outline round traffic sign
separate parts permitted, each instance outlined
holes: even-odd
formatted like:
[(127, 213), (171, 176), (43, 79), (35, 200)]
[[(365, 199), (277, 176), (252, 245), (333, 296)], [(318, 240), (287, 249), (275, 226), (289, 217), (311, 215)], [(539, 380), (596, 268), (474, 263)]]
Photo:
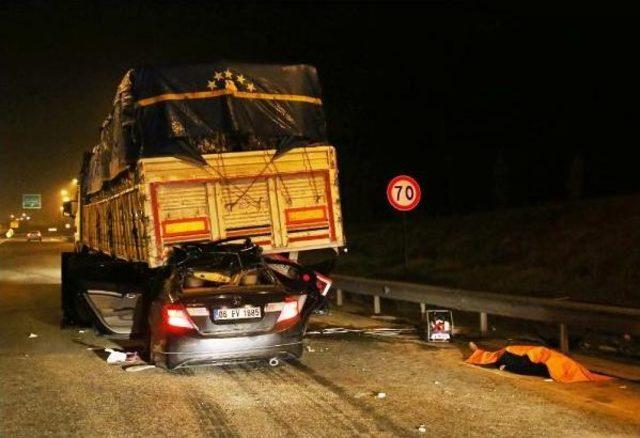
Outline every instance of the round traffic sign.
[(392, 179), (387, 186), (387, 198), (392, 207), (400, 211), (411, 211), (419, 204), (421, 197), (421, 189), (417, 181), (412, 177), (405, 175), (399, 175)]

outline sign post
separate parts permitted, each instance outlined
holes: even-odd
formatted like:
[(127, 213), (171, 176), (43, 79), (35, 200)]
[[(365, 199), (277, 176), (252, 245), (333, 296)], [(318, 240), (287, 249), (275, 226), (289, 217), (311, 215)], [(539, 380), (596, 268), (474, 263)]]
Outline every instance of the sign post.
[(388, 184), (386, 193), (388, 201), (392, 207), (401, 212), (402, 216), (403, 239), (405, 271), (408, 270), (409, 261), (408, 250), (408, 239), (406, 214), (417, 207), (421, 199), (421, 188), (417, 181), (412, 177), (405, 175), (400, 175), (393, 178)]
[(22, 209), (41, 209), (42, 205), (41, 194), (23, 194), (22, 199)]

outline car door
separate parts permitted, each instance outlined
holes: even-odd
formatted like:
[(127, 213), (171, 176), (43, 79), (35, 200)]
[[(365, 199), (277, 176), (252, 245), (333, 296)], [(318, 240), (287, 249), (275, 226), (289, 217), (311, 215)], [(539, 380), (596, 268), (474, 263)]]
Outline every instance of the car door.
[(127, 337), (142, 332), (142, 322), (146, 320), (144, 313), (142, 296), (148, 288), (148, 278), (142, 273), (134, 270), (124, 263), (106, 263), (97, 266), (89, 272), (86, 271), (79, 282), (79, 292), (86, 304), (86, 308), (91, 312), (95, 325), (101, 332), (121, 337)]
[(141, 298), (141, 293), (137, 291), (128, 291), (108, 290), (105, 286), (95, 285), (88, 285), (84, 293), (84, 296), (89, 307), (95, 316), (98, 329), (105, 333), (126, 337), (137, 331), (137, 324), (139, 317)]

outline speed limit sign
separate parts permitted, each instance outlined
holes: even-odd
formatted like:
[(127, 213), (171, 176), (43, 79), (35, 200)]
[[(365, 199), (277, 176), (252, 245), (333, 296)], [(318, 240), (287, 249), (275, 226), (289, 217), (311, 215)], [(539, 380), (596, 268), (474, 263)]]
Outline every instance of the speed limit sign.
[(419, 185), (415, 179), (406, 175), (399, 175), (392, 179), (387, 186), (387, 198), (392, 207), (400, 211), (411, 211), (419, 204), (421, 197), (421, 190)]

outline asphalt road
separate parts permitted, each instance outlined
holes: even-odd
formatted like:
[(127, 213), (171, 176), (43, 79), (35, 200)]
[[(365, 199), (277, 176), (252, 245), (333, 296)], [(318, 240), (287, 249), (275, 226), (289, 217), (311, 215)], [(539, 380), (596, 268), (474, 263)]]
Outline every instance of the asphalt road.
[[(309, 335), (305, 342), (309, 348), (301, 362), (273, 368), (256, 364), (205, 369), (177, 375), (156, 369), (134, 373), (125, 372), (120, 366), (107, 364), (99, 348), (116, 344), (91, 332), (59, 328), (59, 252), (71, 245), (58, 243), (0, 242), (0, 437), (53, 435), (104, 436), (419, 436), (418, 427), (423, 424), (428, 436), (636, 436), (640, 435), (640, 385), (623, 381), (564, 385), (463, 364), (467, 352), (461, 343), (434, 348), (413, 336), (389, 337), (365, 335)], [(314, 319), (314, 326), (375, 327), (385, 323), (336, 311), (331, 316)], [(385, 398), (375, 397), (378, 392), (387, 393)]]

